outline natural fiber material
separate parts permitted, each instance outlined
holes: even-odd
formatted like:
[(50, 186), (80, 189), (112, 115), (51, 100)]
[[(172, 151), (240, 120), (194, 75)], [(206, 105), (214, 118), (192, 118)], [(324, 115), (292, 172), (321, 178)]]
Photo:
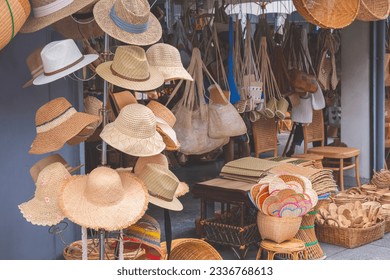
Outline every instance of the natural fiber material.
[(50, 101), (38, 109), (36, 113), (36, 127), (37, 133), (29, 151), (30, 154), (42, 154), (52, 152), (61, 149), (66, 142), (78, 134), (82, 130), (89, 125), (99, 120), (99, 117), (83, 113), (77, 112), (65, 98), (61, 97)]
[(71, 176), (62, 163), (55, 162), (42, 169), (38, 176), (36, 183), (36, 189), (34, 198), (18, 206), (25, 219), (29, 222), (35, 225), (48, 226), (56, 225), (65, 217), (59, 205), (59, 199), (62, 183)]
[[(131, 1), (119, 0), (100, 0), (95, 6), (93, 11), (96, 21), (101, 28), (112, 37), (122, 42), (129, 44), (141, 46), (150, 45), (156, 43), (162, 37), (162, 28), (158, 20), (150, 11), (150, 6), (147, 0), (135, 0)], [(128, 32), (117, 25), (113, 20), (111, 16), (112, 11), (123, 21), (124, 25), (129, 26), (129, 29), (139, 29), (143, 26), (147, 29), (138, 31)]]
[(275, 157), (277, 154), (277, 124), (273, 118), (267, 119), (263, 117), (258, 120), (252, 124), (252, 131), (254, 140), (255, 152), (255, 156), (258, 157), (262, 153), (270, 151), (273, 151)]
[(147, 105), (148, 108), (151, 109), (155, 116), (165, 120), (172, 128), (176, 122), (176, 118), (175, 116), (168, 108), (157, 101), (151, 100)]
[(199, 239), (191, 238), (181, 239), (180, 242), (176, 243), (171, 250), (170, 257), (167, 259), (172, 260), (222, 260), (221, 256), (215, 248), (205, 241)]
[(151, 67), (148, 62), (143, 48), (136, 46), (120, 46), (116, 49), (113, 61), (109, 61), (101, 64), (96, 68), (96, 73), (104, 79), (113, 84), (120, 87), (133, 90), (146, 91), (153, 90), (161, 86), (164, 82), (164, 77), (155, 67)]
[[(81, 9), (95, 1), (95, 0), (37, 0), (31, 0), (32, 11), (30, 16), (25, 23), (20, 31), (20, 32), (25, 33), (30, 33), (35, 32), (44, 28), (61, 19), (71, 15), (71, 14), (75, 13)], [(46, 7), (47, 15), (38, 15), (38, 9), (45, 9)], [(55, 5), (55, 8), (47, 8), (48, 5)]]
[(159, 70), (163, 74), (165, 81), (181, 79), (192, 81), (194, 80), (191, 76), (183, 66), (180, 55), (179, 50), (173, 46), (167, 44), (161, 43), (157, 43), (148, 48), (146, 54), (149, 64)]
[(41, 56), (40, 54), (43, 48), (37, 48), (27, 57), (26, 62), (28, 68), (29, 68), (32, 78), (23, 85), (23, 88), (29, 87), (29, 86), (33, 85), (33, 80), (44, 72), (43, 68)]
[(27, 19), (31, 11), (30, 4), (28, 0), (8, 0), (0, 2), (0, 22), (1, 26), (0, 37), (0, 50), (10, 42), (14, 38), (21, 28)]
[(166, 147), (161, 136), (156, 130), (156, 119), (152, 111), (144, 105), (138, 104), (130, 104), (123, 108), (114, 122), (106, 125), (100, 135), (103, 140), (113, 147), (127, 154), (135, 156), (150, 156), (158, 154)]
[(89, 228), (96, 229), (104, 229), (110, 231), (122, 229), (127, 227), (138, 221), (144, 214), (147, 208), (148, 198), (147, 190), (144, 184), (135, 176), (128, 172), (119, 172), (107, 167), (98, 167), (89, 174), (82, 176), (74, 176), (63, 185), (60, 201), (60, 205), (67, 218), (77, 224)]
[(149, 163), (143, 168), (141, 172), (138, 176), (145, 184), (147, 188), (149, 195), (149, 202), (162, 208), (171, 210), (176, 211), (181, 211), (183, 208), (183, 206), (179, 200), (174, 196), (179, 184), (179, 179), (167, 168), (161, 165), (157, 164)]
[(124, 107), (130, 104), (133, 104), (138, 103), (136, 98), (135, 97), (130, 91), (120, 91), (122, 92), (118, 92), (114, 93), (110, 92), (110, 96), (112, 99), (117, 112), (119, 113)]
[(386, 19), (389, 15), (390, 9), (390, 1), (386, 0), (361, 0), (360, 3), (359, 14), (358, 12), (357, 18), (358, 20), (367, 21), (373, 21), (382, 20)]
[(372, 178), (371, 183), (381, 189), (390, 188), (390, 171), (388, 170), (383, 169), (379, 171), (381, 172), (375, 172), (374, 170), (374, 174)]

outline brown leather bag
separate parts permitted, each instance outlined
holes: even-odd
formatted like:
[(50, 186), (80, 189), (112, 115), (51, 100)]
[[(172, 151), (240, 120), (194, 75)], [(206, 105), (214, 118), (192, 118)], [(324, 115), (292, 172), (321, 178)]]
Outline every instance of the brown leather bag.
[(318, 87), (318, 83), (316, 82), (316, 78), (314, 75), (308, 74), (304, 72), (297, 69), (294, 69), (290, 70), (290, 78), (292, 87), (297, 91), (305, 92), (314, 93), (317, 91)]

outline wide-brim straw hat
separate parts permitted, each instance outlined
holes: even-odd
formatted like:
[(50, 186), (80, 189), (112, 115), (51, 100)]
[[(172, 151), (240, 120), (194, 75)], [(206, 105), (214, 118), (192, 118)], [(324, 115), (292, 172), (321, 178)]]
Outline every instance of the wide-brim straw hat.
[(135, 176), (128, 172), (119, 172), (107, 167), (96, 167), (90, 174), (82, 176), (72, 176), (62, 187), (62, 192), (60, 198), (60, 206), (68, 219), (77, 224), (88, 228), (97, 229), (104, 229), (110, 231), (122, 229), (127, 227), (138, 221), (144, 214), (147, 208), (148, 198), (147, 190), (144, 184)]
[(172, 127), (174, 126), (176, 122), (176, 118), (172, 111), (170, 110), (165, 106), (159, 102), (157, 101), (151, 100), (147, 105), (148, 108), (151, 109), (155, 116), (160, 118), (164, 120)]
[(44, 28), (64, 18), (73, 14), (95, 1), (96, 0), (31, 0), (32, 11), (29, 17), (25, 23), (22, 27), (20, 31), (22, 33), (30, 33), (35, 32)]
[(118, 113), (126, 106), (130, 104), (133, 104), (138, 103), (137, 100), (133, 94), (129, 91), (123, 91), (119, 92), (115, 92), (117, 93), (110, 92), (110, 97), (111, 97), (114, 104), (115, 108)]
[(74, 14), (64, 18), (57, 22), (53, 23), (53, 28), (65, 38), (75, 39), (73, 40), (91, 39), (104, 36), (104, 32), (99, 26), (96, 22), (93, 15), (93, 7), (97, 0), (94, 0), (92, 3)]
[(56, 225), (62, 220), (64, 219), (64, 215), (59, 205), (59, 197), (62, 183), (71, 176), (63, 164), (59, 162), (55, 162), (42, 169), (38, 176), (36, 183), (36, 189), (34, 197), (30, 200), (21, 204), (18, 206), (24, 218), (29, 222), (35, 225), (48, 226)]
[[(156, 17), (150, 12), (150, 6), (147, 0), (135, 0), (131, 1), (117, 0), (100, 0), (95, 6), (93, 11), (96, 21), (103, 31), (112, 37), (118, 40), (128, 44), (141, 46), (152, 45), (161, 39), (162, 33), (162, 28), (160, 23)], [(111, 15), (114, 12), (123, 24), (121, 25), (128, 26), (128, 31), (124, 30), (115, 23)]]
[(157, 68), (163, 75), (165, 80), (166, 81), (182, 79), (190, 81), (194, 81), (191, 76), (183, 66), (179, 50), (175, 47), (171, 45), (162, 43), (158, 43), (148, 48), (146, 52), (147, 58), (150, 65)]
[(101, 132), (100, 137), (108, 144), (118, 150), (130, 155), (143, 157), (155, 155), (160, 153), (166, 148), (162, 138), (156, 129), (156, 119), (152, 111), (144, 105), (138, 104), (130, 104), (123, 108), (114, 122), (107, 124)]
[(41, 58), (44, 70), (43, 73), (36, 77), (33, 81), (33, 85), (40, 85), (50, 83), (66, 76), (86, 66), (96, 60), (100, 56), (96, 54), (89, 54), (83, 55), (78, 48), (74, 40), (70, 39), (64, 39), (66, 40), (54, 41), (48, 44), (42, 49), (41, 54)]
[(75, 136), (87, 126), (99, 120), (97, 116), (90, 115), (85, 113), (77, 112), (69, 102), (64, 97), (60, 97), (50, 101), (39, 108), (36, 113), (36, 129), (37, 133), (29, 151), (30, 154), (42, 154), (56, 151), (62, 148), (66, 142)]
[(157, 130), (162, 137), (166, 147), (165, 149), (169, 151), (175, 151), (179, 150), (180, 146), (180, 145), (177, 139), (176, 133), (170, 125), (164, 120), (158, 117), (156, 117), (157, 125)]
[(110, 83), (123, 88), (140, 91), (148, 91), (153, 90), (163, 85), (164, 81), (163, 75), (154, 67), (149, 66), (145, 52), (141, 47), (135, 46), (119, 46), (116, 50), (113, 61), (104, 62), (96, 68), (96, 73)]
[(42, 62), (41, 56), (40, 54), (43, 48), (37, 48), (27, 57), (26, 62), (27, 65), (30, 71), (32, 78), (23, 85), (22, 88), (25, 88), (33, 85), (33, 80), (44, 72)]

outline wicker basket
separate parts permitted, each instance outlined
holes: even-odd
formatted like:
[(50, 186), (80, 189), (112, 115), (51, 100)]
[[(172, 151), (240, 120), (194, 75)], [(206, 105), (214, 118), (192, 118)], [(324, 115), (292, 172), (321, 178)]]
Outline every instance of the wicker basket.
[[(383, 237), (385, 232), (385, 221), (383, 220), (374, 226), (367, 228), (342, 228), (335, 226), (330, 226), (326, 223), (322, 225), (320, 224), (316, 224), (316, 234), (320, 242), (332, 244), (340, 246), (347, 248), (354, 248), (370, 243)], [(338, 221), (332, 219), (337, 225)]]
[[(172, 240), (172, 246), (170, 255), (169, 260), (222, 260), (221, 256), (215, 248), (205, 241), (200, 239), (192, 238), (181, 238), (179, 239)], [(166, 242), (162, 242), (161, 245), (164, 256), (164, 259), (167, 259), (166, 246)]]
[(364, 21), (374, 21), (386, 19), (389, 15), (390, 9), (390, 1), (386, 0), (361, 0), (359, 12), (357, 16), (357, 19)]

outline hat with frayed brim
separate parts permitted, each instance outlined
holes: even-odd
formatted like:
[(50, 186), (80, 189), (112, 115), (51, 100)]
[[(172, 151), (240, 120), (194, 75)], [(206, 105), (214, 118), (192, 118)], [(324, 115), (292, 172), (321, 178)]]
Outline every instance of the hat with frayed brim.
[(179, 184), (179, 179), (167, 168), (159, 164), (153, 164), (151, 163), (146, 165), (138, 176), (144, 183), (148, 189), (149, 197), (149, 202), (155, 205), (165, 209), (176, 211), (180, 211), (184, 208), (180, 201), (174, 196)]
[(160, 87), (164, 82), (164, 78), (160, 72), (156, 68), (149, 66), (144, 49), (137, 46), (120, 46), (116, 49), (113, 61), (109, 61), (101, 64), (96, 68), (96, 73), (108, 82), (120, 87), (127, 89), (142, 91), (149, 91)]
[(31, 0), (32, 11), (29, 17), (26, 22), (22, 27), (20, 31), (22, 33), (32, 33), (42, 29), (80, 10), (96, 0)]
[(36, 183), (36, 189), (34, 198), (18, 206), (24, 218), (29, 222), (35, 225), (46, 226), (50, 226), (58, 224), (65, 217), (59, 205), (59, 198), (61, 190), (61, 186), (71, 175), (61, 162), (55, 162), (42, 169), (38, 176)]
[(160, 40), (162, 35), (162, 28), (160, 23), (156, 17), (150, 12), (150, 6), (147, 0), (134, 0), (130, 1), (120, 0), (100, 0), (95, 6), (93, 11), (96, 21), (103, 31), (112, 37), (127, 44), (142, 46), (151, 45)]
[(144, 214), (147, 208), (148, 200), (147, 190), (144, 184), (135, 176), (128, 172), (119, 172), (107, 167), (98, 167), (89, 174), (82, 176), (73, 176), (63, 185), (60, 200), (60, 206), (68, 219), (77, 224), (88, 228), (97, 229), (104, 229), (110, 231), (122, 229), (127, 227), (138, 221)]
[(162, 138), (156, 129), (156, 118), (151, 110), (145, 106), (140, 104), (129, 104), (122, 109), (114, 122), (107, 124), (101, 132), (100, 137), (108, 144), (118, 150), (130, 155), (143, 157), (146, 156), (150, 156), (158, 154), (164, 150), (166, 146)]
[(75, 136), (87, 126), (99, 120), (100, 117), (78, 112), (63, 96), (50, 101), (39, 108), (36, 113), (36, 131), (37, 133), (29, 151), (30, 154), (42, 154), (56, 151), (62, 148), (66, 142)]

